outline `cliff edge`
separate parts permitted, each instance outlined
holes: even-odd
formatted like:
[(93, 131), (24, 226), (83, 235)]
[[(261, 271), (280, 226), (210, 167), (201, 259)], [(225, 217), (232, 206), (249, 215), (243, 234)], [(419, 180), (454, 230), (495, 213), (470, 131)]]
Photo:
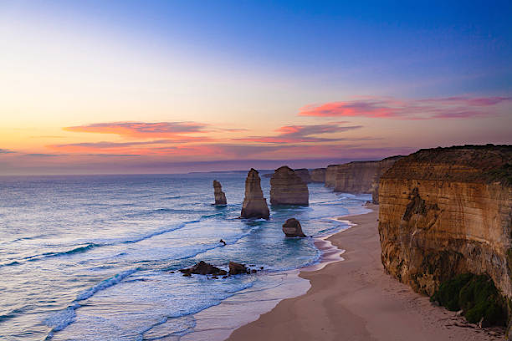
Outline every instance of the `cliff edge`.
[(397, 161), (380, 178), (378, 195), (380, 204), (379, 215), (379, 231), (382, 251), (381, 258), (386, 271), (418, 292), (433, 296), (440, 283), (464, 273), (487, 274), (494, 282), (501, 294), (511, 302), (512, 296), (512, 247), (511, 243), (512, 223), (512, 146), (464, 146), (421, 150)]

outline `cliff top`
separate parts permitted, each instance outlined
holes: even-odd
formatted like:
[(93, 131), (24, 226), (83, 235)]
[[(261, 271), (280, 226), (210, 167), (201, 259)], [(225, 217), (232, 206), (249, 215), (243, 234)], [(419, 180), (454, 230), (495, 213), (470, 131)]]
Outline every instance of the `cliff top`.
[[(508, 185), (512, 185), (512, 145), (473, 145), (455, 146), (443, 148), (423, 149), (416, 152), (398, 161), (384, 174), (384, 178), (404, 176), (405, 171), (409, 176), (416, 179), (429, 179), (457, 181), (487, 182), (498, 181)], [(410, 167), (411, 164), (418, 164), (422, 164), (422, 167)], [(442, 172), (438, 167), (442, 167)]]

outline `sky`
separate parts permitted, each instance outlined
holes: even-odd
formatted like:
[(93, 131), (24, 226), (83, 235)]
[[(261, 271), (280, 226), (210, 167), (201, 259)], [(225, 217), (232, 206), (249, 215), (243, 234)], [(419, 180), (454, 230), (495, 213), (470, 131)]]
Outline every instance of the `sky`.
[(271, 169), (284, 165), (313, 168), (354, 160), (372, 160), (432, 147), (466, 144), (512, 144), (512, 1), (114, 1), (8, 1), (0, 0), (0, 175), (158, 173), (182, 173), (192, 171)]

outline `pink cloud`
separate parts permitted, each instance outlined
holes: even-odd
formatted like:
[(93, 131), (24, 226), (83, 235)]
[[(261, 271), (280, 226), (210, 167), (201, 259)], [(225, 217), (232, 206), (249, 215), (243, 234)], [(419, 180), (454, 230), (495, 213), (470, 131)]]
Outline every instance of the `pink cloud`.
[(327, 125), (298, 125), (284, 126), (277, 129), (276, 131), (279, 135), (269, 136), (252, 136), (236, 139), (242, 141), (265, 143), (298, 143), (319, 142), (338, 141), (345, 140), (342, 138), (331, 138), (319, 137), (316, 135), (331, 134), (338, 133), (361, 128), (363, 126), (340, 126), (337, 124), (329, 124)]
[(385, 97), (367, 97), (352, 100), (326, 103), (319, 105), (307, 105), (299, 109), (298, 116), (335, 117), (356, 117), (379, 118), (410, 119), (414, 120), (431, 119), (444, 119), (467, 118), (492, 116), (496, 115), (495, 107), (502, 103), (511, 101), (512, 97), (476, 97), (460, 96), (456, 97), (402, 100)]

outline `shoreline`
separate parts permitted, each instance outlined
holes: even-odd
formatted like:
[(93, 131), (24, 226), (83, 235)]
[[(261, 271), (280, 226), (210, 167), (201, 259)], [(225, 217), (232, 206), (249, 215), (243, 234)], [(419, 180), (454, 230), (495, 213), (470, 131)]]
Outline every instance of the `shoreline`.
[(346, 250), (334, 256), (340, 258), (329, 261), (318, 269), (313, 266), (300, 269), (299, 277), (309, 280), (311, 286), (306, 294), (282, 300), (270, 311), (259, 316), (257, 320), (240, 327), (231, 333), (228, 340), (360, 340), (464, 340), (472, 341), (483, 340), (504, 340), (503, 328), (495, 328), (481, 329), (474, 325), (467, 323), (464, 318), (455, 313), (431, 304), (428, 297), (416, 293), (409, 287), (386, 274), (380, 261), (380, 242), (377, 228), (378, 206), (371, 204), (366, 204), (372, 211), (362, 214), (341, 216), (337, 220), (348, 220), (355, 225), (314, 244), (318, 247), (327, 247), (327, 254), (333, 246), (340, 250)]
[[(296, 269), (273, 273), (269, 276), (282, 277), (282, 283), (274, 288), (267, 288), (262, 291), (258, 290), (258, 299), (253, 299), (253, 288), (242, 291), (218, 304), (193, 315), (197, 323), (193, 333), (182, 335), (180, 341), (218, 341), (225, 340), (236, 330), (258, 319), (261, 315), (272, 311), (281, 301), (302, 296), (311, 288), (310, 281), (300, 276), (301, 271), (309, 272), (321, 270), (330, 263), (343, 261), (342, 255), (345, 251), (332, 243), (328, 238), (345, 231), (356, 225), (347, 220), (342, 220), (338, 218), (345, 218), (355, 215), (370, 213), (370, 209), (363, 213), (349, 213), (343, 216), (331, 219), (349, 225), (349, 226), (337, 232), (320, 237), (313, 237), (313, 242), (316, 248), (321, 252), (321, 256), (316, 263)], [(233, 323), (232, 316), (236, 316), (237, 323)]]

